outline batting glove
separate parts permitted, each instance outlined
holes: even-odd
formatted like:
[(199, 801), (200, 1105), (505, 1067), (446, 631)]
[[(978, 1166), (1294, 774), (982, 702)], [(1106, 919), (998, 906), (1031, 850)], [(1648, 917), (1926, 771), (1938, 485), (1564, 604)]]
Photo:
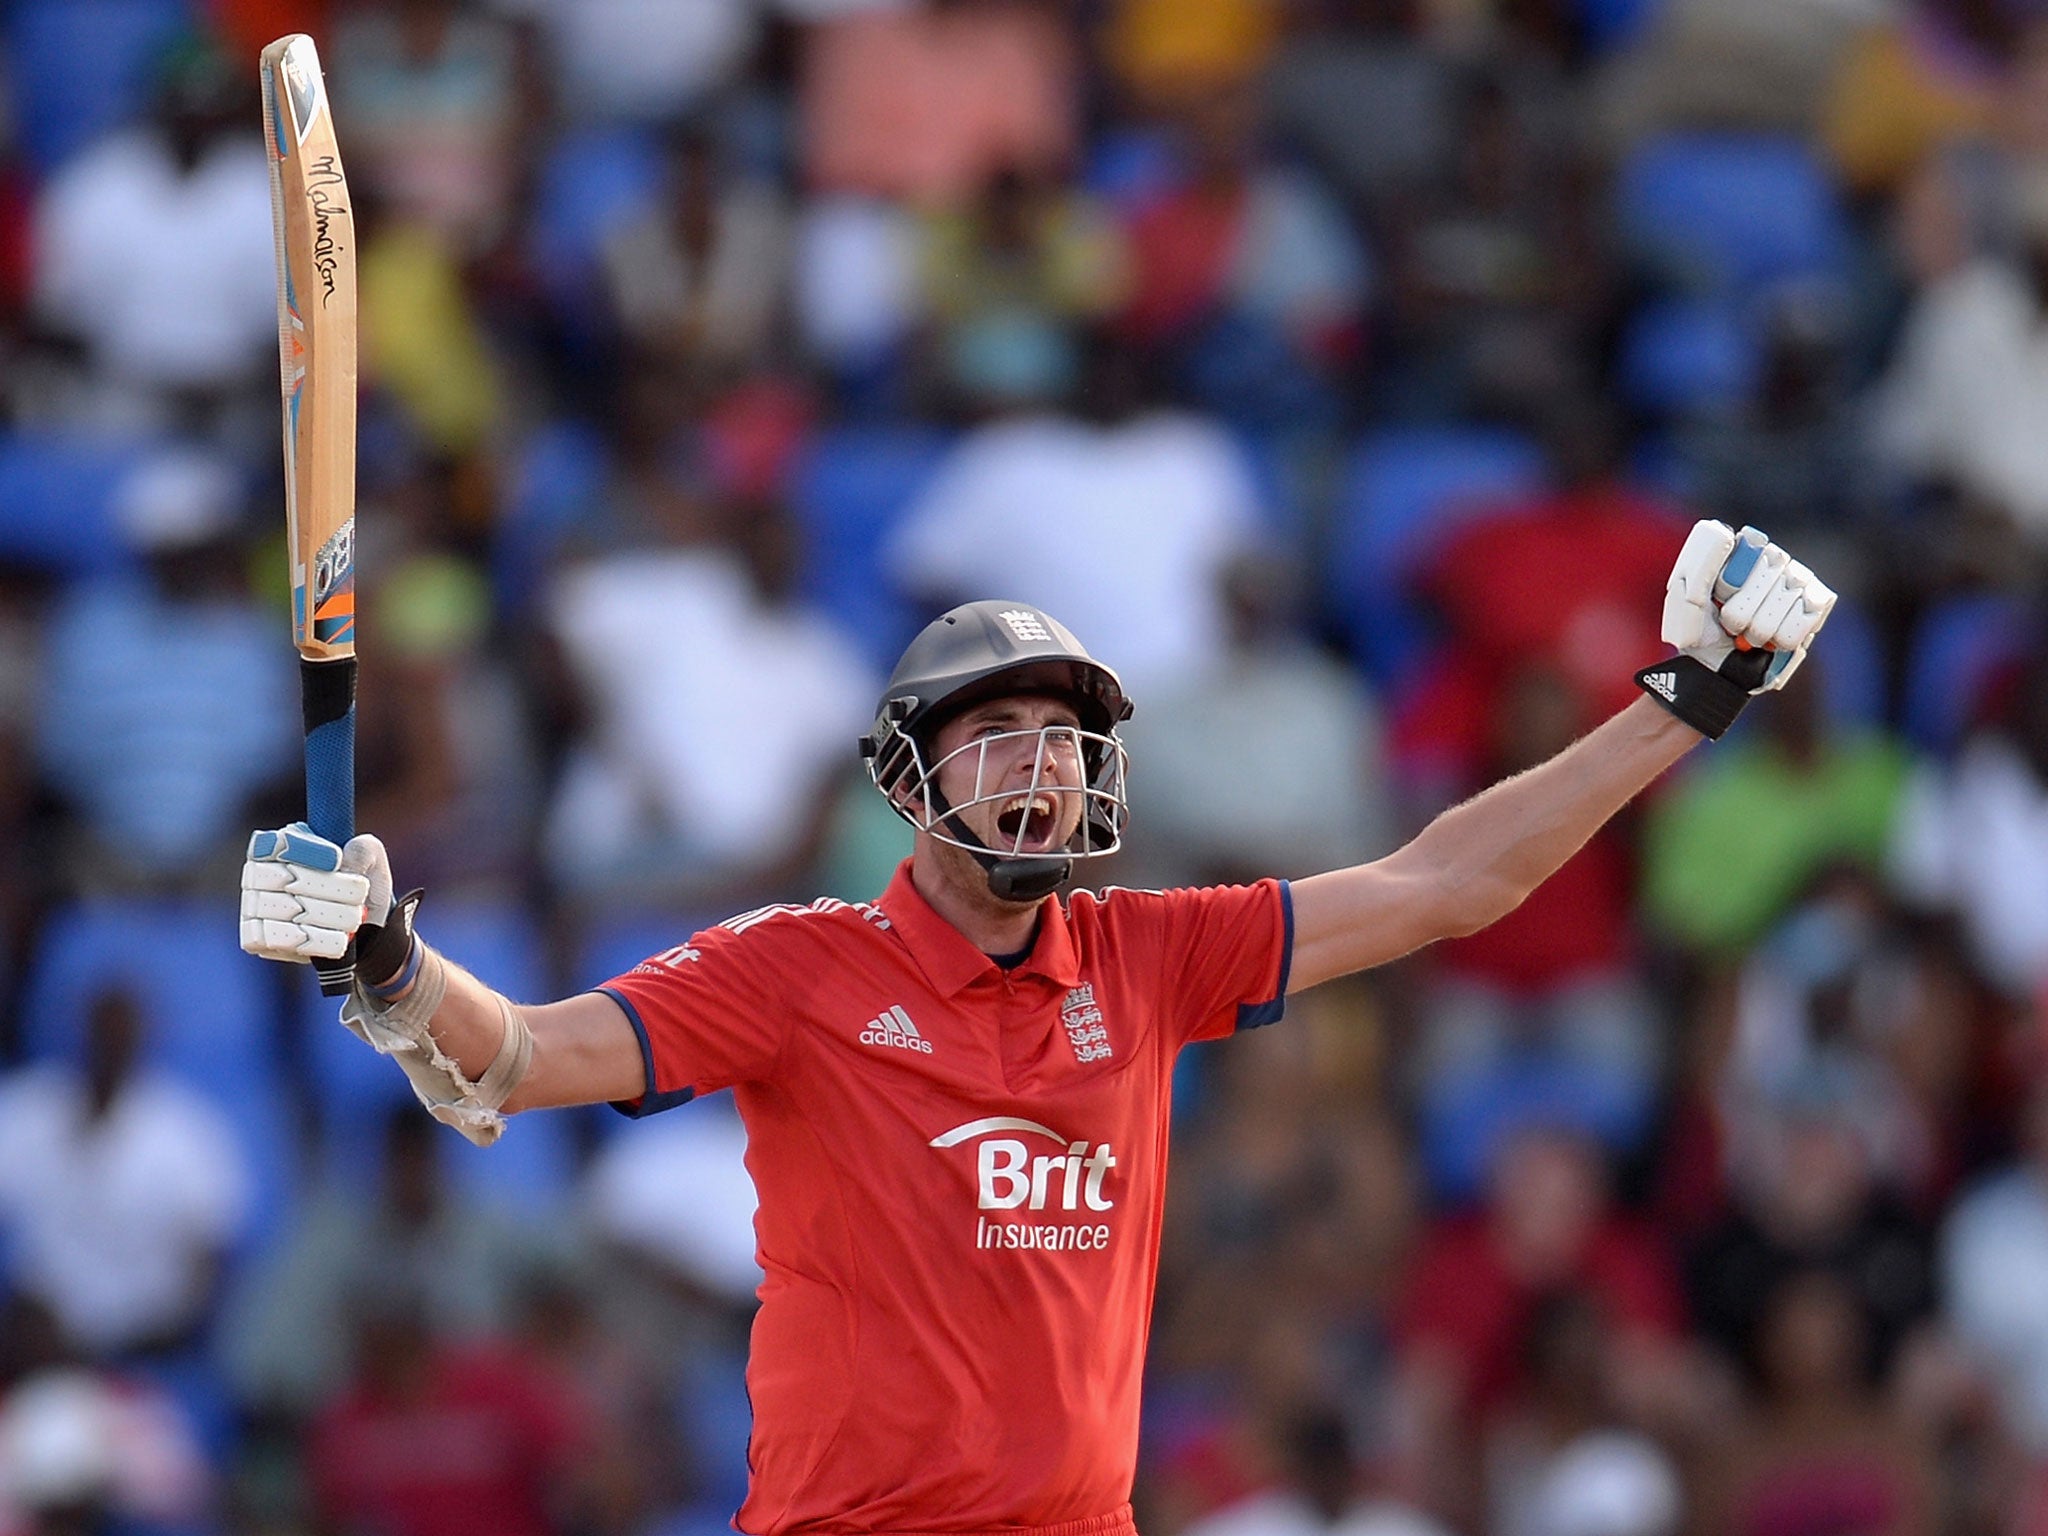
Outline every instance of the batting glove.
[(1667, 583), (1661, 634), (1680, 654), (1637, 673), (1635, 682), (1670, 712), (1710, 738), (1719, 739), (1754, 694), (1783, 687), (1801, 663), (1838, 597), (1808, 569), (1751, 526), (1737, 534), (1718, 521), (1702, 520), (1694, 525)]
[(244, 951), (264, 958), (297, 963), (339, 958), (359, 929), (384, 923), (393, 907), (391, 875), (383, 846), (375, 836), (357, 836), (344, 847), (317, 835), (302, 821), (281, 829), (253, 833), (241, 878), (240, 943)]

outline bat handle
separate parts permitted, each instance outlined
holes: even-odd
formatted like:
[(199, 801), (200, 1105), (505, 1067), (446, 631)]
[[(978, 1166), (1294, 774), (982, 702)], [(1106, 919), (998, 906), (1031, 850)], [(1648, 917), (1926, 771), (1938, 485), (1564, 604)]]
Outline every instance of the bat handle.
[(1717, 577), (1714, 592), (1715, 602), (1726, 602), (1748, 579), (1763, 549), (1768, 541), (1765, 535), (1752, 527), (1745, 527)]
[[(1714, 586), (1714, 598), (1717, 603), (1726, 603), (1747, 581), (1768, 541), (1767, 536), (1753, 527), (1745, 526), (1739, 534), (1737, 543), (1718, 574)], [(1752, 642), (1738, 636), (1735, 643), (1739, 650), (1749, 650)]]
[[(331, 660), (300, 660), (308, 823), (316, 834), (340, 845), (354, 836), (355, 687), (357, 664), (352, 656)], [(355, 951), (353, 942), (338, 960), (314, 963), (321, 991), (330, 997), (346, 994), (354, 981)]]

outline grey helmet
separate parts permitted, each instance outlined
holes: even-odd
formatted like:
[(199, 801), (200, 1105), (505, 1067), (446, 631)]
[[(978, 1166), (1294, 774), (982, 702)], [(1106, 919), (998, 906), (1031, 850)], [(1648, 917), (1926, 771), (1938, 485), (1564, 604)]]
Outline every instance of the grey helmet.
[[(1005, 900), (1031, 902), (1051, 893), (1070, 877), (1073, 860), (1116, 852), (1128, 817), (1125, 750), (1116, 727), (1133, 712), (1115, 672), (1092, 657), (1070, 631), (1032, 604), (986, 599), (956, 607), (925, 626), (904, 651), (884, 691), (871, 732), (859, 742), (872, 779), (893, 809), (913, 826), (970, 851), (987, 871), (991, 890)], [(956, 807), (940, 792), (933, 743), (943, 722), (981, 702), (1017, 694), (1052, 694), (1070, 701), (1080, 721), (1077, 727), (1052, 726), (1030, 732), (1042, 739), (1067, 738), (1078, 750), (1082, 768), (1082, 815), (1064, 849), (1028, 852), (1024, 847), (1026, 818), (1022, 813), (1011, 848), (992, 847), (971, 831), (958, 814), (972, 804), (1018, 797), (1014, 790), (982, 792), (978, 766), (975, 795)], [(986, 742), (963, 746), (950, 757), (986, 750)]]

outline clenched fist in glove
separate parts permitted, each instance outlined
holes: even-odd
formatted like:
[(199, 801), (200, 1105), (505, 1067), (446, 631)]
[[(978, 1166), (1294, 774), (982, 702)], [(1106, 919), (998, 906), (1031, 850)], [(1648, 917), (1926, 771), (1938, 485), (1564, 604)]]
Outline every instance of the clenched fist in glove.
[(318, 835), (302, 822), (252, 835), (241, 879), (240, 942), (243, 951), (265, 958), (298, 963), (339, 958), (352, 938), (359, 938), (358, 971), (367, 987), (389, 982), (407, 965), (412, 945), (411, 912), (416, 896), (395, 904), (389, 862), (380, 839), (367, 834), (353, 837), (344, 847)]
[(242, 875), (241, 948), (260, 957), (295, 962), (337, 957), (354, 937), (358, 948), (353, 987), (341, 1010), (341, 1022), (374, 1049), (395, 1059), (428, 1111), (478, 1145), (492, 1145), (504, 1131), (502, 1108), (523, 1077), (534, 1049), (531, 1032), (510, 1003), (494, 994), (503, 1027), (502, 1041), (486, 1069), (473, 1080), (435, 1038), (430, 1026), (447, 987), (450, 967), (413, 932), (420, 891), (395, 900), (386, 851), (375, 836), (360, 835), (340, 846), (298, 823), (253, 835)]
[(1755, 528), (1745, 527), (1739, 535), (1718, 521), (1702, 520), (1694, 525), (1667, 583), (1660, 633), (1680, 654), (1637, 673), (1636, 682), (1669, 711), (1710, 738), (1720, 738), (1752, 695), (1785, 686), (1835, 605), (1837, 594)]

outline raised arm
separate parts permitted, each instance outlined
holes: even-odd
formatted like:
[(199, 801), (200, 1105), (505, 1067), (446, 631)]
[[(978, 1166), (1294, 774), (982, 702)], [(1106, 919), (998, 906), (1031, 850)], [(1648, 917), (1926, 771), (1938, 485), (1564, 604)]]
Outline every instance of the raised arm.
[(645, 1067), (638, 1039), (623, 1009), (608, 996), (592, 993), (542, 1005), (518, 1005), (426, 946), (412, 931), (416, 897), (394, 902), (388, 860), (378, 838), (358, 835), (343, 848), (299, 825), (253, 835), (242, 876), (241, 945), (250, 954), (299, 962), (339, 955), (353, 938), (358, 941), (354, 988), (342, 1007), (342, 1022), (403, 1069), (428, 1111), (482, 1146), (502, 1134), (504, 1114), (522, 1109), (629, 1099), (645, 1091)]
[(1645, 695), (1565, 751), (1443, 813), (1411, 842), (1382, 860), (1293, 882), (1294, 945), (1289, 991), (1379, 965), (1439, 939), (1472, 933), (1507, 914), (1562, 865), (1623, 805), (1704, 738), (1719, 737), (1753, 694), (1785, 685), (1832, 608), (1836, 595), (1761, 534), (1702, 520), (1688, 538), (1668, 583), (1661, 631), (1680, 653), (1637, 674)]
[[(643, 1057), (630, 1023), (617, 1002), (603, 993), (589, 992), (546, 1004), (506, 1004), (531, 1034), (533, 1045), (528, 1067), (501, 1107), (506, 1112), (633, 1099), (645, 1090)], [(501, 1045), (504, 1028), (499, 994), (469, 972), (450, 964), (446, 991), (430, 1025), (433, 1038), (472, 1082), (482, 1079)]]
[(1290, 992), (1390, 961), (1438, 939), (1472, 933), (1507, 914), (1562, 865), (1629, 800), (1704, 737), (1645, 698), (1636, 701), (1555, 757), (1494, 786), (1437, 817), (1415, 839), (1384, 859), (1293, 881), (1294, 944)]

